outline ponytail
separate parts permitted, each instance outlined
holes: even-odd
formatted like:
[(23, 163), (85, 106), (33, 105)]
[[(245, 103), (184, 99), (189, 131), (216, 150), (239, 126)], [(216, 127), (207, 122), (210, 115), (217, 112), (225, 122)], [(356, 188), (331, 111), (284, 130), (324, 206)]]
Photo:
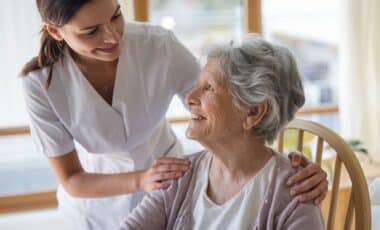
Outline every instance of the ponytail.
[(45, 86), (46, 90), (49, 87), (52, 79), (52, 74), (53, 66), (63, 55), (63, 50), (65, 43), (64, 41), (58, 41), (53, 38), (48, 32), (45, 27), (41, 31), (41, 35), (39, 55), (33, 58), (26, 64), (24, 66), (21, 72), (21, 76), (25, 76), (32, 71), (44, 68), (45, 67), (49, 67), (49, 74)]

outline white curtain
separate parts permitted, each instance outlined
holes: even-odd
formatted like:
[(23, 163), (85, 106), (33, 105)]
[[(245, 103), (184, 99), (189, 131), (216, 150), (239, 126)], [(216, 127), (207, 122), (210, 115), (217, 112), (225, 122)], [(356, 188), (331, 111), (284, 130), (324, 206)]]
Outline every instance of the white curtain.
[(371, 156), (376, 160), (380, 160), (380, 0), (342, 0), (342, 42), (340, 48), (340, 58), (339, 99), (341, 126), (343, 136), (347, 138), (355, 138), (361, 140), (368, 149)]
[(1, 71), (0, 78), (0, 127), (7, 127), (25, 125), (27, 124), (27, 116), (22, 95), (20, 80), (17, 78), (23, 65), (33, 57), (38, 54), (39, 38), (39, 31), (41, 27), (41, 22), (35, 4), (35, 0), (7, 0), (1, 1), (0, 14), (0, 67)]

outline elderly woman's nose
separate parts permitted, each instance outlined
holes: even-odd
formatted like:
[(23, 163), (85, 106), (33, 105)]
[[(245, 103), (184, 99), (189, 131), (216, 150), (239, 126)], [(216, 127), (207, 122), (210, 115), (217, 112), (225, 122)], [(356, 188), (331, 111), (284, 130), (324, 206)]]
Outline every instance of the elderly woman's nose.
[(197, 92), (197, 88), (192, 89), (188, 94), (187, 93), (186, 100), (187, 104), (190, 106), (198, 104)]

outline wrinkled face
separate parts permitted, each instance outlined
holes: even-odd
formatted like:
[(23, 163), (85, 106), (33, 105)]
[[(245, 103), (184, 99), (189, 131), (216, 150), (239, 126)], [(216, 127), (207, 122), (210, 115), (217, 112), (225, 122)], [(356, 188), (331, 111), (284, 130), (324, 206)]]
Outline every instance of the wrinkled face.
[(58, 31), (62, 36), (65, 41), (76, 54), (85, 59), (92, 59), (111, 62), (115, 60), (119, 57), (120, 51), (120, 45), (125, 23), (120, 8), (116, 0), (93, 0), (83, 6), (79, 10), (68, 23), (58, 29)]
[(242, 125), (245, 115), (233, 102), (233, 98), (223, 77), (220, 67), (220, 63), (218, 59), (210, 58), (201, 73), (200, 78), (195, 88), (187, 95), (187, 102), (191, 109), (191, 118), (186, 133), (188, 138), (197, 140), (203, 144), (221, 142), (240, 136), (244, 131)]

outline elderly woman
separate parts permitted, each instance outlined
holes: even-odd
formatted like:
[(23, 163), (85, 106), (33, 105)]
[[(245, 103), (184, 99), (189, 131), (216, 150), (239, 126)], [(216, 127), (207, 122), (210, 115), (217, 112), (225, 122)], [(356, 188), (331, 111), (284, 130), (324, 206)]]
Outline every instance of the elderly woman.
[(324, 229), (324, 222), (319, 207), (311, 203), (300, 203), (297, 197), (292, 197), (286, 184), (287, 178), (295, 173), (290, 162), (282, 155), (269, 148), (267, 144), (272, 143), (279, 131), (293, 118), (295, 113), (304, 103), (304, 92), (295, 61), (291, 53), (284, 47), (276, 46), (255, 37), (247, 40), (239, 47), (225, 46), (216, 47), (209, 52), (208, 61), (202, 72), (197, 85), (187, 97), (187, 102), (190, 107), (192, 115), (187, 131), (187, 136), (201, 143), (206, 150), (190, 156), (191, 167), (179, 181), (172, 181), (168, 189), (156, 191), (146, 196), (142, 202), (122, 223), (122, 229), (306, 229)]

